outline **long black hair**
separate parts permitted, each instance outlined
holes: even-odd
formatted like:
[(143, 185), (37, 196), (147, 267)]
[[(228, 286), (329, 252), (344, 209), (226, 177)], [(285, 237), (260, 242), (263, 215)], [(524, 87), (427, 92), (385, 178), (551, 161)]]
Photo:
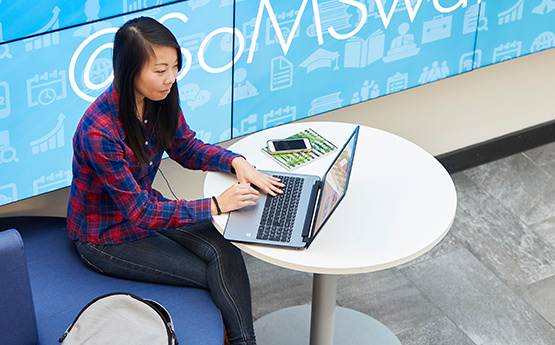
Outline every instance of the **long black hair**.
[[(144, 145), (145, 140), (142, 125), (137, 117), (138, 112), (135, 95), (135, 80), (141, 72), (143, 67), (154, 54), (154, 46), (167, 47), (172, 47), (176, 49), (179, 71), (182, 65), (182, 58), (180, 48), (174, 35), (163, 25), (154, 19), (146, 17), (140, 17), (131, 20), (124, 24), (117, 32), (114, 39), (113, 56), (114, 85), (119, 98), (118, 109), (119, 117), (126, 135), (128, 144), (134, 153), (141, 167), (147, 165), (151, 158), (150, 152)], [(155, 101), (145, 98), (145, 112), (154, 117), (155, 124), (155, 134), (158, 148), (164, 150), (170, 147), (176, 133), (180, 112), (177, 82), (172, 85), (170, 92), (164, 100)]]

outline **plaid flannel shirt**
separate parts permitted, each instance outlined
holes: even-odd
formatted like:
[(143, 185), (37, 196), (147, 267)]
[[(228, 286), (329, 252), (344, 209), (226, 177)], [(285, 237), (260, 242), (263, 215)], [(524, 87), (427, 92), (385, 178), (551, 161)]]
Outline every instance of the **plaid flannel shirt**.
[[(100, 244), (116, 244), (139, 239), (152, 235), (158, 231), (211, 220), (210, 207), (210, 198), (193, 201), (165, 199), (160, 193), (151, 187), (160, 164), (163, 152), (156, 148), (156, 139), (154, 135), (154, 125), (148, 115), (144, 120), (146, 139), (145, 144), (151, 151), (151, 163), (145, 167), (140, 167), (132, 151), (126, 143), (126, 137), (117, 114), (118, 95), (112, 85), (87, 109), (78, 126), (73, 139), (74, 156), (72, 165), (73, 175), (69, 198), (67, 224), (70, 238)], [(195, 138), (195, 133), (189, 128), (181, 113), (176, 135), (171, 147), (166, 151), (170, 157), (186, 168), (216, 171), (231, 172), (231, 162), (237, 155), (218, 146), (206, 144)]]

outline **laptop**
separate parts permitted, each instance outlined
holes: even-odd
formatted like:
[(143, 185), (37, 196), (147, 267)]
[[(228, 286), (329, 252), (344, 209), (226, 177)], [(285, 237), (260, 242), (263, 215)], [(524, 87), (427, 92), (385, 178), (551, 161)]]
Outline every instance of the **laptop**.
[(286, 184), (282, 194), (273, 197), (264, 193), (260, 193), (260, 198), (256, 205), (246, 207), (230, 213), (224, 232), (224, 238), (232, 241), (294, 249), (304, 249), (308, 248), (345, 195), (350, 178), (359, 129), (357, 126), (322, 177), (310, 175), (260, 170), (264, 173), (280, 178), (282, 183)]

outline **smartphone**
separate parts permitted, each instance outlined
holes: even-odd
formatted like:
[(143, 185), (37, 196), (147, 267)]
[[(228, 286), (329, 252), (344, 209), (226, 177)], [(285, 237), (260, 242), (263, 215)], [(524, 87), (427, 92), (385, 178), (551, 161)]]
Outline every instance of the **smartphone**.
[(312, 146), (309, 138), (296, 138), (294, 139), (284, 139), (268, 140), (267, 143), (268, 150), (273, 154), (285, 153), (296, 152), (307, 152), (312, 150)]

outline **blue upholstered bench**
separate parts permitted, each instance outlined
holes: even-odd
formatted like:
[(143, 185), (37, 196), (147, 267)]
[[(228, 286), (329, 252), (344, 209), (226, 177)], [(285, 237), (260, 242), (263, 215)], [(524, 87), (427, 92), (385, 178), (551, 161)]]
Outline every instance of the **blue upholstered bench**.
[(0, 345), (24, 345), (31, 344), (52, 345), (57, 344), (59, 338), (81, 309), (91, 300), (101, 295), (113, 292), (129, 292), (144, 298), (156, 300), (169, 310), (174, 322), (178, 341), (182, 344), (207, 345), (223, 345), (223, 324), (220, 312), (213, 302), (208, 291), (199, 289), (153, 284), (124, 280), (105, 276), (92, 271), (81, 262), (71, 240), (67, 236), (65, 219), (54, 217), (16, 217), (14, 218), (0, 218)]

